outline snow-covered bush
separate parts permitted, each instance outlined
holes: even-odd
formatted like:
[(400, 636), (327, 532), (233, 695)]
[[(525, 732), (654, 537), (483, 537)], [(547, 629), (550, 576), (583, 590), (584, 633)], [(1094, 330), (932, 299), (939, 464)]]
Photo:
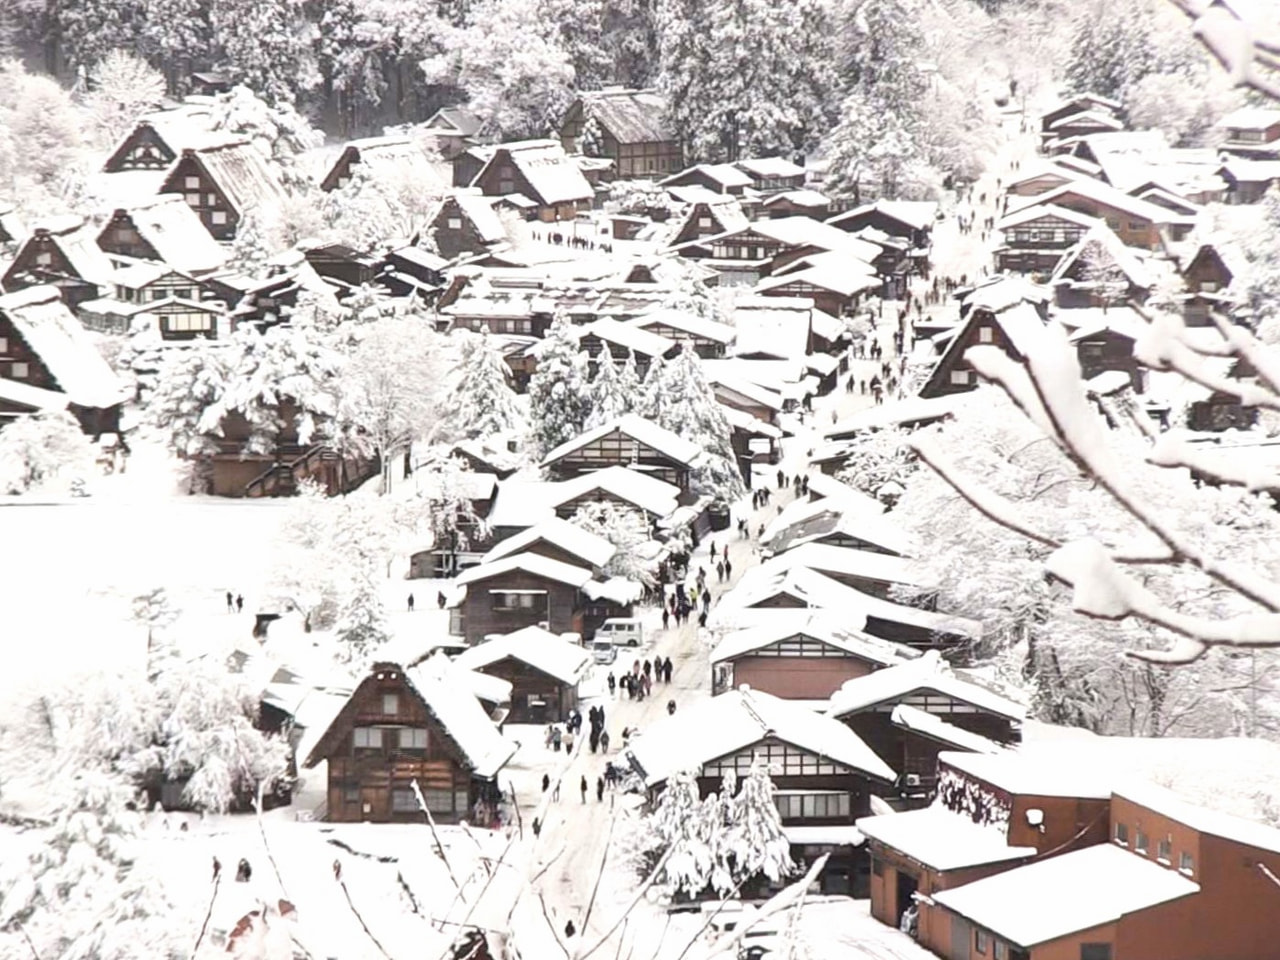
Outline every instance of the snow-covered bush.
[(614, 545), (617, 551), (604, 568), (608, 575), (624, 577), (651, 586), (655, 581), (653, 563), (645, 554), (645, 546), (651, 542), (648, 522), (638, 510), (609, 501), (596, 501), (581, 505), (569, 520), (576, 525), (607, 540)]
[(891, 507), (896, 500), (896, 492), (906, 487), (918, 467), (918, 460), (908, 444), (908, 432), (901, 429), (893, 428), (884, 430), (861, 432), (849, 440), (849, 452), (846, 464), (835, 476), (838, 480), (874, 498), (884, 501)]
[(26, 492), (60, 475), (75, 477), (82, 475), (92, 468), (94, 452), (93, 446), (74, 417), (64, 410), (17, 418), (0, 430), (0, 493), (17, 494)]

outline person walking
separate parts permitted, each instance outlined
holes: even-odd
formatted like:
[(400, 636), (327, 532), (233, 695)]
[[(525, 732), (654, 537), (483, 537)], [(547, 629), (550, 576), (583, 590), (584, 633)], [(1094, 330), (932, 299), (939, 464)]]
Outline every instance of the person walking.
[(532, 829), (536, 840), (540, 836), (541, 828), (541, 822), (536, 816), (532, 823)]
[(565, 751), (567, 753), (572, 753), (575, 737), (573, 730), (568, 730), (565, 734), (563, 740)]
[(669, 609), (664, 604), (661, 615), (662, 623), (662, 628), (664, 631), (669, 629), (670, 615)]
[(560, 799), (560, 787), (561, 785), (560, 780), (556, 780), (552, 790), (552, 801), (557, 803)]
[(725, 568), (725, 577), (726, 583), (731, 576), (732, 572), (732, 565), (727, 556), (724, 562)]
[(607, 754), (609, 746), (610, 737), (606, 729), (601, 734), (600, 741), (602, 754)]
[(407, 611), (410, 613), (414, 612), (414, 608), (415, 602), (414, 596), (411, 592), (407, 599)]
[(447, 599), (443, 591), (439, 591), (437, 597), (438, 609), (444, 609), (447, 603)]
[(232, 592), (228, 591), (226, 593), (226, 602), (227, 612), (230, 613), (234, 612), (234, 598)]
[(611, 697), (615, 696), (617, 681), (614, 674), (611, 670), (607, 676), (607, 686)]
[(596, 794), (598, 802), (602, 802), (605, 786), (605, 782), (603, 777), (597, 777), (596, 784)]
[(550, 778), (548, 773), (544, 773), (541, 781), (542, 791), (545, 794), (549, 788), (550, 784)]
[(588, 783), (585, 775), (582, 775), (580, 779), (580, 794), (582, 803), (585, 804), (587, 799), (588, 787)]
[(556, 752), (560, 752), (563, 739), (563, 734), (560, 727), (557, 725), (553, 731), (553, 750)]
[(669, 684), (671, 681), (673, 669), (673, 665), (669, 656), (666, 656), (663, 668), (664, 672), (664, 681)]
[(242, 612), (244, 600), (242, 595), (237, 594), (235, 601), (236, 605), (236, 609), (237, 613)]
[(652, 663), (648, 658), (643, 661), (642, 667), (643, 675), (647, 678), (651, 675), (652, 667)]

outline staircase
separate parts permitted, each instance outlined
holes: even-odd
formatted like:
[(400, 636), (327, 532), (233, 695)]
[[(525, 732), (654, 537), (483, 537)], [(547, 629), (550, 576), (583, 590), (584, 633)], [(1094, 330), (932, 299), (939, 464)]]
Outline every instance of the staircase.
[(294, 496), (304, 481), (315, 481), (331, 496), (348, 493), (380, 472), (381, 464), (379, 458), (351, 460), (345, 459), (330, 446), (322, 444), (313, 447), (291, 461), (277, 461), (248, 483), (245, 488), (245, 496), (251, 498)]

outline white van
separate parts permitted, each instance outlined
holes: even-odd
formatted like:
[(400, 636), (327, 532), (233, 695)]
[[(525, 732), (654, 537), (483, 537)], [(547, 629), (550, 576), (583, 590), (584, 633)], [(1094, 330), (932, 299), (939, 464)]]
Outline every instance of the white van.
[(638, 647), (643, 641), (643, 627), (641, 621), (637, 618), (611, 618), (605, 620), (597, 630), (594, 639), (598, 641), (607, 641), (615, 645)]

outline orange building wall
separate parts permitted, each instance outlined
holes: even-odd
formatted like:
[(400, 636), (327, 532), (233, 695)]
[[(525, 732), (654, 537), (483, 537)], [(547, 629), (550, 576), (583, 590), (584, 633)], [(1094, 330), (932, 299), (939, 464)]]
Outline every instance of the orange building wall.
[(867, 675), (871, 672), (870, 664), (855, 658), (745, 657), (734, 662), (734, 685), (748, 684), (752, 688), (783, 698), (826, 700), (847, 680)]
[[(1062, 853), (1107, 841), (1109, 836), (1109, 800), (1095, 800), (1057, 797), (1040, 797), (1019, 795), (1013, 797), (1008, 832), (1008, 843), (1012, 846), (1032, 846), (1041, 854), (1051, 851)], [(1043, 814), (1044, 833), (1027, 823), (1026, 811), (1039, 808)], [(1075, 838), (1082, 829), (1083, 835)]]

